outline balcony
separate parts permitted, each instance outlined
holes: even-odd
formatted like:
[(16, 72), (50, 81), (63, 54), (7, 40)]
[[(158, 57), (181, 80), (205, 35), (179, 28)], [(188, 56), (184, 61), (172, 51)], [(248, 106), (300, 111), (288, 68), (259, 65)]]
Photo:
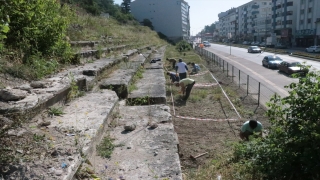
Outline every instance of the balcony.
[(285, 27), (282, 25), (276, 25), (276, 27), (274, 28), (279, 29), (283, 29)]
[(253, 6), (252, 4), (252, 9), (258, 9), (259, 7), (259, 5), (255, 4)]
[(295, 10), (293, 6), (288, 6), (287, 9), (287, 11), (291, 11), (294, 12)]
[(259, 14), (259, 11), (252, 11), (252, 15), (255, 15)]

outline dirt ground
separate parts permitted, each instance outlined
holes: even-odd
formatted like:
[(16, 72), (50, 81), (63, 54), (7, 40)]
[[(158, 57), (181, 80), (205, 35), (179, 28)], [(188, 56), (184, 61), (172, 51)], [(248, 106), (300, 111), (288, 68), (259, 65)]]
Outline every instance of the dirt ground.
[[(202, 68), (199, 76), (188, 76), (196, 81), (196, 84), (216, 83), (210, 73), (220, 82), (222, 87), (240, 114), (241, 118), (237, 114), (225, 96), (222, 94), (219, 86), (201, 87), (194, 86), (190, 96), (186, 102), (182, 101), (177, 87), (171, 86), (169, 82), (166, 89), (168, 89), (167, 96), (168, 105), (173, 109), (174, 108), (176, 116), (181, 116), (197, 118), (197, 120), (174, 117), (174, 126), (179, 138), (179, 152), (182, 169), (185, 174), (195, 170), (199, 167), (217, 158), (232, 142), (241, 141), (238, 135), (241, 125), (246, 121), (250, 119), (255, 119), (261, 122), (264, 126), (268, 126), (264, 108), (257, 107), (257, 100), (250, 97), (246, 97), (246, 92), (231, 82), (231, 79), (227, 78), (225, 74), (217, 67), (213, 67), (203, 60)], [(204, 153), (208, 153), (196, 159), (191, 158), (191, 156), (196, 156)], [(200, 120), (202, 119), (212, 119), (210, 120)], [(206, 67), (212, 67), (208, 70)], [(173, 99), (173, 104), (171, 99)]]

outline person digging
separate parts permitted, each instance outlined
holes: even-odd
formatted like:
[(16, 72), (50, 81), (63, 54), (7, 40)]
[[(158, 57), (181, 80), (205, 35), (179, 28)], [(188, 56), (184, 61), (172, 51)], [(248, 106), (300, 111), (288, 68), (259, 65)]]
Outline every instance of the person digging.
[(255, 134), (253, 133), (258, 133), (259, 136), (262, 136), (262, 128), (263, 128), (261, 123), (259, 121), (253, 120), (249, 120), (251, 121), (246, 121), (242, 126), (240, 131), (240, 135), (239, 133), (241, 139), (249, 140), (249, 136)]
[(180, 81), (175, 83), (176, 86), (181, 88), (181, 92), (183, 96), (185, 93), (185, 97), (184, 95), (183, 100), (185, 100), (185, 102), (188, 98), (193, 87), (195, 83), (195, 80), (194, 80), (190, 78), (185, 78), (181, 80)]

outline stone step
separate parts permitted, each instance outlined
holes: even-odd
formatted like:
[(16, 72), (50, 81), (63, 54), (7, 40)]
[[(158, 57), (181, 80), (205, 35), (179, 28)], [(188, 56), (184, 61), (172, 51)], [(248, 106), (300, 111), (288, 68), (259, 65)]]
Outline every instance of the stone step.
[[(74, 67), (51, 76), (51, 77), (41, 81), (33, 82), (16, 87), (12, 87), (5, 90), (1, 90), (0, 95), (0, 110), (0, 114), (6, 114), (6, 115), (19, 113), (20, 114), (28, 114), (32, 117), (41, 111), (47, 108), (60, 101), (65, 100), (72, 87), (71, 86), (72, 80), (77, 85), (80, 90), (86, 91), (92, 88), (98, 77), (103, 71), (123, 61), (125, 61), (126, 57), (134, 58), (137, 54), (137, 50), (130, 50), (125, 53), (126, 56), (121, 55), (120, 57), (116, 58), (105, 58), (93, 61), (92, 63), (88, 63), (81, 66)], [(17, 99), (9, 100), (1, 98), (3, 96), (7, 96), (8, 93), (14, 94), (18, 90), (19, 92), (15, 94), (21, 95), (22, 94), (21, 98)]]
[[(96, 92), (88, 92), (85, 96), (78, 98), (66, 105), (63, 109), (64, 114), (61, 116), (45, 117), (41, 116), (41, 117), (36, 116), (35, 119), (40, 119), (44, 122), (50, 122), (50, 125), (43, 130), (35, 129), (33, 133), (43, 133), (45, 130), (46, 137), (50, 137), (51, 141), (47, 142), (52, 146), (48, 149), (47, 156), (42, 157), (40, 166), (33, 166), (31, 162), (22, 163), (25, 167), (33, 167), (28, 174), (41, 175), (47, 180), (56, 179), (71, 180), (81, 164), (86, 158), (91, 156), (96, 145), (108, 124), (108, 119), (118, 102), (118, 98), (115, 92), (108, 90), (101, 90)], [(28, 125), (32, 127), (32, 123)]]
[(128, 101), (128, 105), (141, 105), (162, 104), (166, 104), (166, 99), (165, 80), (163, 66), (164, 63), (163, 60), (165, 49), (166, 48), (162, 47), (155, 53), (152, 59), (160, 59), (160, 61), (156, 61), (156, 63), (152, 63), (148, 62), (144, 65), (145, 69), (143, 73), (143, 77), (140, 79), (135, 83), (137, 88), (137, 89), (132, 91), (128, 96), (127, 103)]
[(137, 71), (141, 66), (141, 64), (145, 62), (145, 57), (149, 56), (151, 52), (147, 52), (147, 54), (142, 56), (136, 56), (136, 58), (131, 59), (124, 63), (122, 63), (120, 67), (116, 70), (109, 74), (108, 73), (108, 78), (105, 78), (101, 80), (99, 87), (102, 89), (110, 89), (116, 92), (119, 98), (123, 98), (121, 99), (127, 98), (129, 92), (128, 87)]
[[(116, 126), (109, 131), (110, 137), (115, 139), (114, 143), (116, 147), (113, 152), (110, 159), (106, 159), (104, 164), (108, 166), (104, 174), (108, 177), (103, 177), (103, 174), (99, 175), (100, 178), (109, 178), (116, 179), (121, 175), (124, 179), (137, 180), (172, 179), (177, 180), (182, 180), (182, 175), (178, 151), (178, 138), (173, 126), (169, 107), (164, 105), (138, 106), (123, 106), (124, 103), (120, 103), (119, 112), (119, 119), (112, 123)], [(135, 125), (135, 130), (131, 131), (124, 131), (124, 125)], [(90, 162), (95, 163), (96, 161), (91, 158)], [(99, 167), (99, 164), (95, 164), (94, 167)]]

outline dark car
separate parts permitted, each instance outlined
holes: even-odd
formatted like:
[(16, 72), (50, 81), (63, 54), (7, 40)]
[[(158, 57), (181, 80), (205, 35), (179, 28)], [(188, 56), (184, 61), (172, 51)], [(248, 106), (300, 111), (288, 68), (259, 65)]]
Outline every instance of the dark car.
[(289, 75), (296, 73), (302, 73), (300, 74), (304, 75), (308, 73), (308, 69), (303, 65), (300, 62), (296, 61), (283, 61), (283, 62), (279, 64), (278, 69), (279, 67), (279, 72), (283, 72)]
[(265, 56), (262, 61), (262, 66), (264, 66), (270, 68), (270, 69), (273, 68), (275, 69), (279, 67), (277, 66), (284, 61), (280, 58), (280, 57), (272, 55), (267, 55), (269, 56)]
[(261, 53), (261, 49), (257, 46), (249, 46), (248, 49), (248, 53), (256, 53), (254, 52), (258, 53)]

